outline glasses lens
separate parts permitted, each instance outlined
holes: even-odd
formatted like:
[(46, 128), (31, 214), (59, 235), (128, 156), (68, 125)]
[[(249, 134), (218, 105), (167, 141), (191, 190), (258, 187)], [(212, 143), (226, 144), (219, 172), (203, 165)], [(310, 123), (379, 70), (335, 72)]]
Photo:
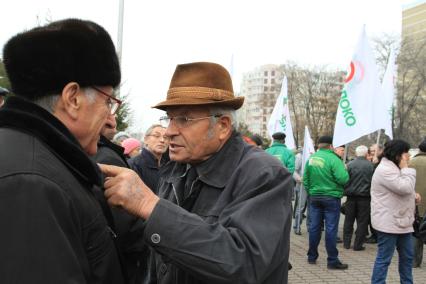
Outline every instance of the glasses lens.
[(170, 122), (170, 118), (166, 116), (164, 116), (160, 118), (160, 123), (162, 126), (167, 128), (169, 126)]
[(178, 117), (174, 117), (173, 119), (175, 123), (179, 128), (183, 128), (187, 126), (187, 122), (190, 120), (186, 117), (184, 116), (176, 116)]
[(111, 114), (115, 114), (118, 109), (119, 105), (117, 102), (113, 101), (112, 101), (110, 105), (111, 105), (110, 110), (111, 108)]

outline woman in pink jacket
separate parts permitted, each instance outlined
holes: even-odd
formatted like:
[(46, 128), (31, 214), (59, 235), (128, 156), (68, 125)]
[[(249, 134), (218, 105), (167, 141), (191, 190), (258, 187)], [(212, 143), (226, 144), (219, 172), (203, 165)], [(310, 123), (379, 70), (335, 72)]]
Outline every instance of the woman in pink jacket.
[(391, 140), (385, 144), (385, 146), (380, 163), (374, 173), (371, 186), (371, 219), (373, 228), (377, 230), (378, 236), (378, 249), (373, 271), (371, 283), (385, 283), (387, 275), (388, 267), (390, 263), (396, 247), (399, 255), (399, 265), (400, 283), (413, 283), (412, 271), (413, 253), (412, 237), (416, 195), (415, 190), (416, 171), (408, 166), (410, 145), (406, 142), (402, 140)]

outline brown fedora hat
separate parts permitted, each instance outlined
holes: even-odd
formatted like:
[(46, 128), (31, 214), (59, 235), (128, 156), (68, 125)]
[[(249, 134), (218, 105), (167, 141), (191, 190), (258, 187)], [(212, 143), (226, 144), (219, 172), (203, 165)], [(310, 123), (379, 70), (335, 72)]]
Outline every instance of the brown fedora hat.
[(205, 105), (228, 106), (234, 109), (239, 109), (242, 105), (244, 101), (244, 97), (235, 97), (233, 91), (231, 78), (227, 70), (222, 66), (218, 64), (206, 62), (197, 62), (185, 64), (177, 65), (176, 69), (171, 80), (166, 100), (152, 107), (155, 108), (165, 110), (169, 107), (174, 106)]

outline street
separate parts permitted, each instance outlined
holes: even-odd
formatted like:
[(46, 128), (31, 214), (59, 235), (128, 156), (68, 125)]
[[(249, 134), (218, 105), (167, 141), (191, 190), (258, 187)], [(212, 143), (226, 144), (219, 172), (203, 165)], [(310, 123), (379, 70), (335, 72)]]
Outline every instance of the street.
[[(370, 283), (371, 276), (377, 249), (377, 244), (365, 244), (367, 250), (361, 251), (356, 251), (344, 249), (341, 242), (337, 246), (339, 253), (339, 259), (350, 266), (347, 270), (331, 270), (327, 269), (327, 256), (324, 243), (324, 233), (319, 246), (319, 257), (316, 265), (308, 264), (307, 261), (308, 237), (306, 229), (305, 219), (302, 225), (302, 235), (296, 235), (291, 231), (290, 256), (290, 261), (294, 268), (289, 273), (289, 279), (288, 283)], [(396, 250), (388, 272), (387, 283), (399, 283), (398, 264), (398, 254)], [(414, 283), (426, 283), (426, 257), (424, 256), (424, 260), (423, 267), (419, 268), (413, 268)], [(339, 226), (339, 235), (342, 239), (344, 216), (341, 215)]]

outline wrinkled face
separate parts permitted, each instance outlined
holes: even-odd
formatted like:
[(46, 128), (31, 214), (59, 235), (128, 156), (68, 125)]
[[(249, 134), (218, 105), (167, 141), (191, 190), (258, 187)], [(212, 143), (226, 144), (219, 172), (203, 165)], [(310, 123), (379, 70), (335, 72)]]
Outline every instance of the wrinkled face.
[[(175, 107), (167, 109), (167, 116), (172, 118), (169, 125), (166, 130), (165, 134), (170, 138), (169, 152), (171, 160), (184, 163), (195, 164), (206, 160), (219, 150), (222, 146), (219, 131), (219, 124), (217, 123), (211, 126), (211, 117), (209, 112), (206, 108), (193, 106), (187, 107)], [(178, 125), (173, 118), (180, 116), (190, 118), (200, 118), (207, 117), (202, 119), (190, 121), (183, 127)]]
[(146, 135), (145, 134), (144, 143), (146, 147), (146, 148), (156, 156), (160, 156), (167, 151), (167, 150), (169, 143), (169, 138), (165, 135), (166, 129), (163, 127), (159, 127), (152, 128), (152, 131)]
[(336, 147), (335, 149), (334, 147), (334, 152), (339, 156), (342, 158), (343, 158), (345, 149), (344, 147)]
[(109, 115), (103, 128), (102, 129), (101, 134), (107, 138), (109, 140), (113, 140), (114, 135), (118, 132), (117, 131), (116, 126), (117, 126), (116, 119), (115, 115)]
[[(74, 134), (88, 155), (94, 155), (97, 151), (97, 145), (102, 130), (105, 126), (108, 118), (111, 118), (111, 112), (108, 103), (108, 98), (102, 95), (97, 94), (98, 91), (93, 90), (96, 94), (93, 98), (91, 98), (82, 92), (82, 102), (81, 109), (79, 113), (78, 131)], [(98, 87), (103, 91), (111, 95), (113, 91), (112, 87)]]

